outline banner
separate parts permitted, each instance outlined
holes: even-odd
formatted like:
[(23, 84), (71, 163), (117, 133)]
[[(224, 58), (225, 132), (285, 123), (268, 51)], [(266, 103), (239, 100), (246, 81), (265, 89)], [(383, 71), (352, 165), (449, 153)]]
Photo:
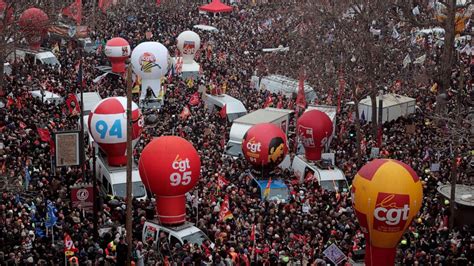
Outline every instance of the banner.
[(82, 20), (82, 0), (77, 0), (69, 6), (64, 8), (63, 7), (62, 13), (63, 15), (71, 18), (75, 20), (77, 25), (80, 25)]
[(64, 252), (66, 257), (69, 257), (75, 255), (73, 254), (79, 250), (75, 247), (74, 243), (71, 238), (69, 234), (65, 233), (64, 240)]
[(88, 212), (93, 212), (94, 194), (94, 192), (92, 184), (88, 183), (81, 183), (77, 184), (74, 184), (76, 185), (70, 187), (71, 191), (71, 197), (72, 207), (82, 209)]
[(56, 167), (69, 166), (74, 166), (80, 164), (80, 158), (79, 154), (80, 150), (79, 143), (79, 131), (70, 131), (66, 132), (59, 132), (55, 133), (55, 147)]
[(336, 265), (337, 265), (347, 259), (346, 255), (333, 243), (334, 244), (330, 245), (327, 249), (323, 251), (323, 254)]

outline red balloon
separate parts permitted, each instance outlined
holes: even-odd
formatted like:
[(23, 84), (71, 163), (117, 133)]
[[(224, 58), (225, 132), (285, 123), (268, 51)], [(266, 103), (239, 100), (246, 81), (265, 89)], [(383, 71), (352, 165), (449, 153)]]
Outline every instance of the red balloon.
[(299, 138), (302, 142), (305, 149), (305, 153), (306, 159), (311, 160), (321, 160), (321, 153), (324, 146), (332, 135), (333, 131), (333, 124), (327, 114), (318, 110), (311, 110), (306, 112), (299, 118), (297, 122), (298, 134)]
[[(111, 97), (101, 100), (91, 111), (88, 120), (88, 126), (89, 132), (94, 140), (107, 155), (107, 158), (109, 165), (116, 166), (127, 165), (126, 151), (127, 147), (126, 143), (127, 139), (126, 117), (127, 99), (124, 97)], [(134, 147), (139, 138), (143, 129), (143, 118), (140, 110), (136, 104), (132, 101), (132, 120), (134, 121), (132, 125), (132, 134), (133, 145)]]
[(145, 186), (157, 196), (157, 213), (162, 224), (178, 224), (184, 222), (186, 214), (184, 194), (192, 189), (199, 180), (201, 163), (198, 153), (191, 143), (181, 137), (173, 136), (164, 136), (154, 139), (145, 147), (141, 154), (139, 161), (139, 170), (141, 179)]
[(112, 72), (117, 73), (124, 73), (126, 69), (125, 63), (127, 59), (130, 55), (131, 51), (129, 43), (125, 39), (118, 37), (116, 37), (109, 40), (106, 45), (104, 52), (111, 62), (112, 66)]
[(285, 157), (288, 151), (287, 140), (286, 136), (282, 129), (274, 124), (268, 123), (253, 125), (246, 133), (244, 136), (242, 144), (242, 150), (245, 157), (249, 163), (253, 165), (257, 169), (270, 169), (275, 167), (281, 163)]
[(46, 13), (40, 9), (36, 8), (29, 8), (22, 13), (19, 19), (19, 25), (21, 30), (25, 35), (27, 41), (32, 49), (39, 50), (42, 39), (47, 33), (47, 28), (49, 19)]

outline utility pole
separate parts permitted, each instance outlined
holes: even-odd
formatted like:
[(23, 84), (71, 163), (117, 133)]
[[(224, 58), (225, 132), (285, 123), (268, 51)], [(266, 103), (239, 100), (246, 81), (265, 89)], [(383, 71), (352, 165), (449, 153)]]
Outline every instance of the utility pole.
[(464, 63), (461, 57), (458, 53), (458, 61), (460, 65), (459, 88), (458, 86), (456, 101), (456, 113), (455, 128), (453, 132), (452, 136), (454, 143), (453, 151), (451, 155), (453, 156), (452, 161), (452, 166), (451, 177), (450, 184), (451, 182), (450, 205), (450, 212), (449, 227), (451, 231), (454, 227), (455, 217), (455, 209), (456, 205), (455, 201), (456, 187), (458, 172), (458, 165), (457, 158), (460, 156), (459, 151), (459, 146), (462, 141), (462, 134), (457, 134), (456, 129), (461, 129), (463, 125), (462, 124), (463, 117), (461, 113), (463, 108), (461, 106), (463, 97), (462, 93), (464, 89), (465, 84), (464, 67)]
[(132, 65), (133, 64), (129, 63), (127, 71), (126, 91), (127, 101), (127, 109), (126, 113), (127, 125), (127, 158), (126, 181), (126, 221), (126, 241), (128, 246), (127, 255), (127, 265), (130, 265), (131, 258), (132, 242), (132, 177), (132, 168), (133, 164), (132, 155), (132, 109)]
[[(384, 93), (383, 89), (379, 91), (378, 111), (378, 130), (376, 138), (377, 140), (377, 145), (379, 149), (381, 149), (382, 143), (383, 125), (383, 97)], [(375, 121), (375, 119), (372, 120)]]
[(83, 180), (86, 180), (86, 175), (85, 154), (84, 132), (85, 127), (84, 124), (84, 102), (83, 95), (84, 91), (83, 72), (83, 63), (82, 52), (81, 54), (81, 58), (79, 64), (79, 69), (78, 78), (77, 82), (80, 89), (80, 135), (79, 133), (80, 138), (79, 143), (81, 148), (80, 153), (80, 160), (82, 175)]

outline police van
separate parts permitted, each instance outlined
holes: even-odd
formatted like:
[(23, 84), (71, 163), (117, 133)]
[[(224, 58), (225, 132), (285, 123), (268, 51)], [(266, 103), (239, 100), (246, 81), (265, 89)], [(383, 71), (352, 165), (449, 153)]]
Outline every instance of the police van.
[[(175, 226), (165, 226), (161, 225), (158, 221), (150, 220), (145, 222), (142, 233), (142, 242), (146, 243), (151, 240), (155, 243), (159, 243), (160, 236), (165, 236), (171, 248), (178, 244), (182, 245), (186, 242), (190, 244), (197, 244), (200, 246), (206, 241), (210, 241), (207, 235), (198, 228), (191, 223), (187, 222), (181, 225)], [(212, 242), (209, 247), (213, 248), (214, 244)]]

